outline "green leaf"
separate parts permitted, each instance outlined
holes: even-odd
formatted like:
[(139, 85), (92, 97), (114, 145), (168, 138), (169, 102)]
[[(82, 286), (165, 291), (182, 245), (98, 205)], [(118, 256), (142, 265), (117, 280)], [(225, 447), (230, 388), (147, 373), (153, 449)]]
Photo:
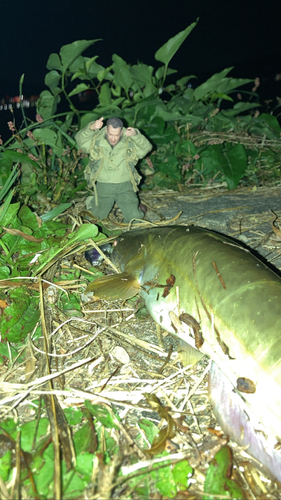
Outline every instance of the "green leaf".
[(75, 425), (81, 423), (82, 419), (84, 418), (83, 415), (82, 411), (77, 408), (71, 407), (64, 409), (64, 411), (67, 421), (69, 425)]
[[(53, 498), (53, 468), (54, 460), (53, 451), (50, 445), (43, 454), (44, 464), (40, 469), (35, 461), (33, 459), (36, 473), (33, 474), (33, 476), (38, 493), (40, 495), (39, 498)], [(28, 495), (29, 499), (34, 497), (34, 492), (31, 487), (30, 486), (30, 479), (28, 478), (25, 482), (25, 488), (30, 487), (30, 490)]]
[(61, 90), (58, 86), (59, 83), (61, 78), (61, 74), (60, 74), (55, 70), (53, 70), (51, 71), (45, 75), (45, 85), (49, 87), (51, 91), (54, 95), (59, 93)]
[(147, 84), (148, 83), (152, 83), (152, 77), (154, 69), (153, 67), (142, 63), (138, 63), (140, 64), (134, 65), (130, 68), (131, 77), (136, 81), (142, 85), (142, 86)]
[(166, 126), (165, 120), (158, 116), (157, 116), (151, 120), (151, 122), (146, 124), (144, 128), (146, 132), (151, 139), (161, 136), (163, 136), (165, 130), (165, 126)]
[(93, 459), (94, 457), (92, 453), (90, 453), (86, 452), (86, 453), (78, 455), (77, 457), (76, 468), (75, 466), (76, 471), (84, 477), (86, 473), (88, 475), (90, 479), (93, 468)]
[(176, 484), (178, 485), (180, 489), (185, 490), (188, 486), (188, 480), (189, 478), (192, 474), (193, 470), (186, 460), (176, 463), (173, 467), (172, 472), (175, 483)]
[(38, 301), (35, 297), (31, 296), (25, 288), (21, 287), (14, 290), (10, 293), (11, 304), (5, 308), (0, 320), (0, 328), (3, 339), (6, 339), (10, 342), (18, 342), (23, 340), (34, 328), (40, 316)]
[(64, 71), (70, 67), (74, 62), (82, 53), (82, 52), (95, 43), (102, 39), (98, 39), (94, 40), (80, 40), (73, 42), (73, 43), (62, 46), (60, 50), (60, 55), (61, 59), (62, 67)]
[(10, 275), (10, 269), (6, 266), (1, 265), (0, 270), (0, 277), (1, 281), (3, 279), (7, 279)]
[(63, 204), (62, 204), (48, 212), (39, 217), (45, 222), (46, 222), (53, 219), (62, 213), (69, 208), (73, 204), (71, 203), (65, 203)]
[(262, 114), (258, 116), (257, 120), (261, 122), (265, 122), (271, 130), (272, 129), (277, 136), (280, 139), (281, 129), (280, 125), (277, 119), (274, 115), (266, 114), (267, 113), (262, 113)]
[(46, 435), (49, 424), (48, 418), (40, 418), (38, 424), (37, 428), (37, 422), (35, 419), (28, 422), (20, 426), (21, 436), (21, 446), (24, 452), (31, 452), (33, 449), (33, 444), (35, 433), (36, 431), (36, 438), (37, 444), (42, 437)]
[(241, 144), (234, 145), (236, 146), (228, 145), (223, 153), (227, 161), (227, 165), (223, 164), (222, 169), (225, 175), (229, 190), (230, 189), (234, 189), (237, 187), (240, 180), (243, 176), (246, 170), (247, 166), (247, 155), (244, 146)]
[(62, 67), (60, 59), (58, 54), (56, 53), (52, 53), (49, 57), (47, 63), (47, 69), (52, 70), (62, 70)]
[(91, 442), (93, 438), (92, 434), (94, 433), (93, 427), (90, 422), (86, 422), (75, 434), (73, 438), (74, 445), (75, 451), (77, 456), (86, 452), (91, 452)]
[(223, 100), (221, 99), (227, 100), (231, 102), (233, 102), (233, 99), (229, 96), (227, 94), (214, 92), (212, 98), (212, 102), (214, 102), (214, 101), (219, 99)]
[(113, 76), (111, 72), (110, 74), (110, 70), (112, 69), (112, 65), (99, 71), (97, 75), (97, 79), (101, 82), (105, 79), (112, 81), (113, 80)]
[(6, 195), (10, 190), (15, 181), (18, 176), (18, 172), (17, 165), (11, 171), (9, 177), (5, 176), (4, 179), (6, 178), (5, 183), (4, 181), (3, 185), (0, 190), (0, 201), (3, 200)]
[[(180, 87), (180, 88), (184, 88), (188, 82), (192, 79), (196, 79), (197, 77), (195, 75), (191, 75), (189, 76), (183, 77), (180, 79), (176, 81), (176, 85)], [(189, 90), (188, 88), (187, 90)]]
[(176, 494), (179, 489), (186, 490), (188, 483), (188, 477), (191, 473), (192, 469), (186, 461), (172, 466), (169, 459), (168, 453), (166, 451), (159, 455), (160, 457), (167, 456), (168, 461), (160, 465), (167, 463), (167, 467), (162, 467), (157, 469), (157, 465), (153, 466), (153, 469), (148, 473), (155, 482), (155, 486), (164, 497), (173, 498)]
[(194, 96), (196, 100), (202, 99), (204, 97), (208, 94), (217, 91), (218, 86), (221, 85), (222, 81), (225, 77), (233, 68), (234, 67), (228, 67), (230, 68), (226, 68), (219, 73), (217, 73), (213, 75), (205, 82), (197, 87), (194, 91)]
[(81, 308), (80, 303), (74, 293), (70, 293), (69, 291), (68, 295), (62, 293), (60, 300), (61, 309), (65, 311), (72, 310), (81, 311)]
[(13, 451), (9, 450), (0, 458), (0, 476), (3, 482), (3, 483), (7, 481), (8, 480), (10, 471), (12, 467), (12, 452)]
[(88, 480), (88, 482), (85, 477), (81, 478), (80, 474), (74, 473), (70, 471), (64, 474), (63, 475), (63, 498), (74, 498), (81, 497), (82, 494), (90, 479), (90, 476)]
[(31, 232), (36, 231), (39, 227), (37, 219), (35, 213), (30, 210), (30, 208), (25, 205), (20, 208), (20, 209), (18, 213), (18, 217), (19, 217), (22, 224), (24, 226), (31, 229), (33, 231)]
[[(89, 400), (85, 401), (85, 406), (98, 421), (102, 423), (103, 426), (110, 429), (114, 428), (118, 429), (118, 427), (109, 411), (104, 407), (97, 405), (92, 404)], [(117, 420), (117, 415), (116, 418)]]
[(230, 117), (236, 116), (244, 112), (254, 108), (255, 109), (260, 106), (260, 105), (256, 103), (242, 102), (237, 102), (233, 107), (233, 108), (225, 110), (221, 110), (220, 114), (227, 116), (232, 116)]
[(196, 100), (205, 99), (209, 96), (211, 96), (211, 98), (214, 93), (213, 99), (222, 98), (226, 99), (225, 93), (227, 94), (234, 89), (236, 89), (245, 84), (252, 82), (252, 80), (248, 79), (237, 79), (229, 77), (225, 78), (228, 73), (234, 68), (232, 67), (225, 69), (219, 73), (214, 74), (205, 82), (199, 86), (194, 90), (194, 96)]
[[(14, 418), (8, 418), (3, 421), (1, 421), (1, 426), (5, 431), (11, 435), (12, 435), (13, 432), (15, 432), (18, 426), (17, 418), (15, 421)], [(2, 435), (2, 430), (1, 433)]]
[(143, 430), (150, 444), (152, 444), (152, 443), (154, 439), (157, 435), (159, 431), (158, 427), (150, 420), (146, 419), (141, 419), (141, 420), (139, 423), (140, 428)]
[(160, 66), (155, 73), (155, 76), (157, 80), (161, 80), (164, 76), (166, 72), (166, 75), (169, 75), (177, 73), (177, 70), (172, 69), (165, 66)]
[(76, 232), (72, 233), (69, 234), (68, 237), (71, 241), (71, 243), (90, 238), (95, 238), (98, 234), (98, 228), (96, 225), (92, 224), (82, 224)]
[(50, 91), (46, 90), (44, 90), (40, 95), (39, 99), (37, 103), (37, 113), (41, 115), (45, 120), (49, 118), (55, 114), (57, 109), (57, 106), (60, 101), (60, 99), (59, 95), (53, 96)]
[(0, 342), (0, 352), (1, 356), (3, 356), (9, 359), (11, 358), (14, 359), (18, 354), (17, 350), (9, 344), (9, 346), (8, 348), (8, 344), (9, 343), (1, 341), (3, 342)]
[(208, 146), (204, 151), (201, 152), (200, 158), (197, 162), (198, 168), (203, 174), (209, 178), (213, 177), (218, 171), (222, 171), (224, 166), (227, 167), (227, 162), (225, 157), (222, 152), (222, 147), (220, 144)]
[(221, 82), (217, 85), (216, 92), (219, 94), (228, 94), (231, 90), (240, 88), (240, 87), (249, 83), (253, 82), (253, 80), (249, 79), (240, 79), (242, 78), (237, 79), (235, 78), (230, 77), (226, 78), (223, 78)]
[(90, 87), (90, 85), (86, 85), (85, 83), (80, 83), (68, 94), (69, 96), (70, 97), (84, 91), (89, 89)]
[(106, 107), (110, 105), (111, 103), (111, 93), (109, 83), (107, 82), (102, 85), (99, 96), (99, 102), (101, 106), (105, 106)]
[(232, 454), (231, 449), (227, 446), (223, 446), (211, 462), (207, 471), (204, 487), (204, 492), (211, 494), (212, 495), (204, 495), (202, 500), (215, 500), (214, 495), (227, 495), (231, 499), (240, 499), (244, 498), (243, 494), (236, 482), (230, 479), (232, 464)]
[(49, 145), (55, 152), (57, 156), (61, 157), (62, 153), (63, 153), (64, 149), (63, 147), (59, 147), (58, 142), (58, 138), (57, 133), (53, 130), (47, 127), (43, 127), (45, 128), (35, 129), (33, 133), (33, 134), (36, 141)]
[(85, 113), (81, 118), (81, 129), (85, 127), (86, 125), (92, 121), (94, 121), (100, 117), (101, 115), (101, 113), (98, 108), (96, 111), (90, 112)]
[(159, 165), (159, 170), (163, 173), (170, 179), (175, 180), (173, 181), (180, 182), (181, 180), (181, 174), (179, 168), (178, 160), (176, 156), (172, 155), (169, 155), (166, 160)]
[(185, 155), (193, 157), (197, 152), (197, 149), (195, 145), (190, 140), (186, 140), (179, 144), (177, 150), (180, 152), (185, 154)]
[(103, 71), (105, 68), (101, 65), (96, 62), (96, 60), (98, 56), (94, 56), (94, 57), (89, 59), (85, 58), (83, 59), (87, 61), (86, 62), (85, 67), (88, 74), (91, 79), (96, 78), (99, 72)]
[(6, 149), (2, 154), (4, 158), (10, 160), (14, 163), (21, 163), (25, 162), (30, 164), (36, 167), (38, 166), (36, 162), (29, 158), (29, 156), (10, 149)]
[(167, 66), (174, 55), (187, 37), (195, 27), (197, 24), (199, 19), (198, 17), (197, 21), (188, 26), (186, 29), (178, 33), (177, 35), (170, 39), (155, 53), (155, 59), (163, 63)]
[(20, 207), (20, 203), (10, 204), (6, 202), (9, 201), (12, 197), (13, 193), (11, 191), (11, 196), (9, 193), (9, 198), (6, 198), (4, 205), (1, 206), (0, 211), (0, 224), (3, 226), (8, 227), (14, 220), (18, 212)]
[(112, 69), (113, 67), (114, 75), (114, 84), (121, 87), (125, 90), (127, 94), (133, 82), (131, 75), (130, 68), (130, 66), (120, 57), (116, 54), (113, 54), (112, 58), (113, 62)]

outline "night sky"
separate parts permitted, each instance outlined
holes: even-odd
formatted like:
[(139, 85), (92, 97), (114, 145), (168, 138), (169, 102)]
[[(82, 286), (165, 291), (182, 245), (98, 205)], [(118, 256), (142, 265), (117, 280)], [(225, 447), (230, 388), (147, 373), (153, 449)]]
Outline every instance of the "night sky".
[(229, 66), (235, 66), (235, 76), (253, 78), (257, 76), (263, 76), (274, 79), (275, 73), (281, 73), (281, 43), (280, 38), (281, 4), (280, 0), (205, 0), (145, 0), (128, 2), (127, 0), (39, 0), (1, 0), (1, 22), (0, 41), (1, 55), (0, 98), (7, 94), (18, 94), (18, 84), (21, 74), (25, 72), (24, 94), (37, 93), (44, 89), (44, 77), (47, 72), (46, 65), (49, 55), (53, 52), (59, 52), (61, 46), (80, 39), (101, 39), (83, 55), (91, 56), (99, 55), (98, 62), (104, 66), (110, 65), (112, 53), (116, 53), (129, 63), (134, 64), (139, 61), (158, 67), (159, 63), (155, 61), (154, 54), (166, 41), (200, 17), (199, 23), (186, 40), (170, 63), (170, 67), (178, 70), (180, 76), (195, 74), (202, 80)]

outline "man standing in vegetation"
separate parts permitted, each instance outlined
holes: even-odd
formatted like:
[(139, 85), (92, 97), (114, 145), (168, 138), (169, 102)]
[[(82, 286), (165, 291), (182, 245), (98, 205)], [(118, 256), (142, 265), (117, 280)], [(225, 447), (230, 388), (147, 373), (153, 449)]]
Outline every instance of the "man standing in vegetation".
[(132, 218), (142, 219), (144, 214), (139, 207), (139, 201), (136, 194), (141, 178), (135, 168), (136, 163), (148, 154), (152, 147), (149, 141), (136, 129), (131, 127), (123, 128), (123, 122), (119, 118), (113, 117), (107, 120), (106, 126), (103, 126), (103, 116), (99, 119), (90, 123), (76, 134), (75, 138), (78, 145), (83, 151), (89, 154), (90, 161), (85, 170), (84, 174), (89, 187), (94, 187), (94, 196), (87, 198), (86, 205), (95, 217), (101, 220), (107, 217), (115, 202), (122, 211), (125, 223), (129, 223)]

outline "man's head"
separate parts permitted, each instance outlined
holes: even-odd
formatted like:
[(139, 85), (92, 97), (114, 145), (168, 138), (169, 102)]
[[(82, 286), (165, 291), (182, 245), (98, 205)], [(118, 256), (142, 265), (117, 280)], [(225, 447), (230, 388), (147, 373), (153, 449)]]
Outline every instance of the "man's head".
[(118, 143), (121, 138), (123, 131), (123, 124), (122, 120), (116, 117), (112, 117), (107, 120), (106, 132), (108, 141), (112, 146), (114, 146)]

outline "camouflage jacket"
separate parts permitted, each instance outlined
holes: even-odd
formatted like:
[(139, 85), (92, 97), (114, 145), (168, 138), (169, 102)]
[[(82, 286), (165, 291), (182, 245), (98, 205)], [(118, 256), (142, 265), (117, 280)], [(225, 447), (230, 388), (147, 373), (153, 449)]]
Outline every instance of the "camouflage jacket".
[(127, 138), (124, 133), (126, 129), (124, 127), (120, 141), (113, 147), (108, 142), (106, 136), (106, 126), (99, 130), (90, 130), (90, 123), (76, 134), (75, 138), (78, 145), (83, 151), (89, 154), (90, 161), (85, 170), (85, 177), (88, 183), (89, 187), (95, 187), (96, 181), (108, 183), (119, 183), (129, 181), (132, 183), (134, 191), (138, 190), (137, 186), (141, 178), (135, 167), (138, 161), (146, 155), (152, 148), (150, 142), (135, 128), (136, 134)]

